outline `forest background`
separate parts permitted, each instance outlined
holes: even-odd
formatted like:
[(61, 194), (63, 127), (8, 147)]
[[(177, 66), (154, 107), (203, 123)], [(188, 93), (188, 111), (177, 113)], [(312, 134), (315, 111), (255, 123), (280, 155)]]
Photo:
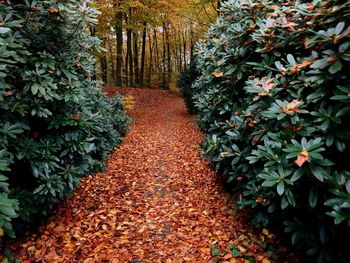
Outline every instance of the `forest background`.
[(193, 59), (195, 44), (207, 31), (211, 23), (215, 22), (222, 1), (211, 0), (103, 0), (89, 3), (101, 11), (98, 26), (89, 28), (92, 36), (98, 36), (103, 42), (104, 52), (97, 54), (98, 60), (97, 71), (98, 77), (106, 84), (120, 86), (151, 87), (161, 87), (166, 88), (177, 79), (180, 72), (186, 69)]

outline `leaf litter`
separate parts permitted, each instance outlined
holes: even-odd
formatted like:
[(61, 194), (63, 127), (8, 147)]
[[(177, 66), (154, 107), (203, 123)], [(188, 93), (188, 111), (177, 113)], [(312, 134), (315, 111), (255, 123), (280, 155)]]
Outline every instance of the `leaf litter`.
[[(108, 171), (81, 179), (81, 185), (73, 195), (60, 205), (48, 222), (35, 233), (28, 233), (25, 237), (8, 245), (23, 262), (165, 262), (276, 262), (263, 244), (272, 236), (257, 232), (248, 222), (247, 212), (238, 212), (232, 205), (232, 201), (222, 188), (214, 172), (209, 169), (207, 164), (201, 157), (199, 145), (203, 137), (194, 124), (194, 118), (189, 115), (180, 96), (163, 90), (151, 90), (124, 88), (118, 88), (118, 92), (133, 100), (133, 107), (129, 107), (129, 114), (134, 118), (134, 122), (122, 145), (111, 154), (108, 163)], [(111, 87), (105, 89), (109, 95), (113, 95), (117, 89)]]

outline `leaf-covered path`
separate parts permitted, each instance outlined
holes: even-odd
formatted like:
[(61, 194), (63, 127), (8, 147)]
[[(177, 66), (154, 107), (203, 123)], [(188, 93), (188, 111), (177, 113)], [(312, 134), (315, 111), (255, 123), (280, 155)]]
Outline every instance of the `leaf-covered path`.
[[(62, 204), (53, 217), (35, 234), (12, 246), (26, 263), (26, 260), (48, 262), (206, 262), (214, 262), (216, 258), (211, 255), (221, 252), (228, 262), (242, 262), (233, 258), (231, 253), (221, 251), (229, 244), (234, 244), (241, 255), (252, 254), (257, 262), (269, 262), (267, 254), (258, 245), (260, 238), (256, 237), (241, 217), (233, 216), (233, 210), (214, 174), (201, 158), (198, 145), (202, 136), (195, 126), (193, 119), (187, 112), (181, 98), (177, 95), (164, 91), (154, 90), (124, 89), (123, 93), (131, 94), (135, 97), (136, 108), (130, 112), (134, 119), (134, 125), (119, 149), (112, 154), (108, 162), (108, 171), (82, 180), (82, 184), (74, 195)], [(222, 249), (215, 251), (215, 243)]]

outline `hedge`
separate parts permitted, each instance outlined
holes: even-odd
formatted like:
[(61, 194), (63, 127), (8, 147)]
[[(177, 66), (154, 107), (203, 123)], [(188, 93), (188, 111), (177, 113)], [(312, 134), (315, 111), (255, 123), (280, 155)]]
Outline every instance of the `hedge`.
[(197, 47), (197, 70), (202, 74), (192, 86), (200, 127), (207, 135), (202, 149), (216, 171), (225, 178), (240, 207), (251, 207), (255, 212), (254, 220), (260, 224), (282, 229), (289, 235), (291, 243), (300, 250), (303, 256), (310, 256), (309, 260), (343, 262), (348, 258), (347, 251), (350, 247), (350, 165), (348, 158), (350, 151), (350, 132), (349, 128), (350, 114), (350, 81), (349, 77), (350, 59), (350, 3), (346, 1), (240, 1), (230, 0), (221, 9), (222, 15), (210, 29), (205, 39)]
[(99, 39), (91, 36), (86, 29), (96, 23), (97, 11), (89, 7), (86, 1), (71, 0), (67, 1), (45, 0), (47, 1), (13, 1), (0, 1), (0, 179), (0, 234), (15, 237), (15, 230), (22, 230), (33, 223), (39, 224), (54, 205), (69, 195), (77, 186), (81, 177), (99, 170), (104, 167), (104, 162), (109, 152), (120, 143), (127, 130), (128, 120), (120, 96), (110, 99), (100, 90), (100, 84), (93, 80), (95, 62), (92, 52), (99, 49)]

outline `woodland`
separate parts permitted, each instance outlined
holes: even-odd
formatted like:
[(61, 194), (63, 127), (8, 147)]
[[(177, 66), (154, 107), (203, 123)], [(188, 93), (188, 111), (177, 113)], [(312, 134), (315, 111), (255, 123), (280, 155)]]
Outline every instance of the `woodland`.
[(98, 24), (90, 28), (91, 34), (100, 38), (103, 42), (102, 46), (106, 51), (99, 55), (98, 71), (101, 79), (106, 83), (117, 86), (146, 87), (154, 87), (169, 88), (170, 83), (174, 83), (181, 71), (185, 70), (193, 59), (195, 44), (205, 33), (218, 15), (217, 7), (221, 5), (221, 1), (201, 1), (195, 0), (187, 1), (163, 0), (135, 1), (110, 1), (97, 1), (91, 4), (101, 12)]
[(350, 167), (347, 159), (350, 153), (350, 78), (350, 2), (345, 0), (323, 1), (205, 0), (0, 0), (0, 258), (1, 262), (175, 262), (256, 263), (285, 262), (350, 262)]

